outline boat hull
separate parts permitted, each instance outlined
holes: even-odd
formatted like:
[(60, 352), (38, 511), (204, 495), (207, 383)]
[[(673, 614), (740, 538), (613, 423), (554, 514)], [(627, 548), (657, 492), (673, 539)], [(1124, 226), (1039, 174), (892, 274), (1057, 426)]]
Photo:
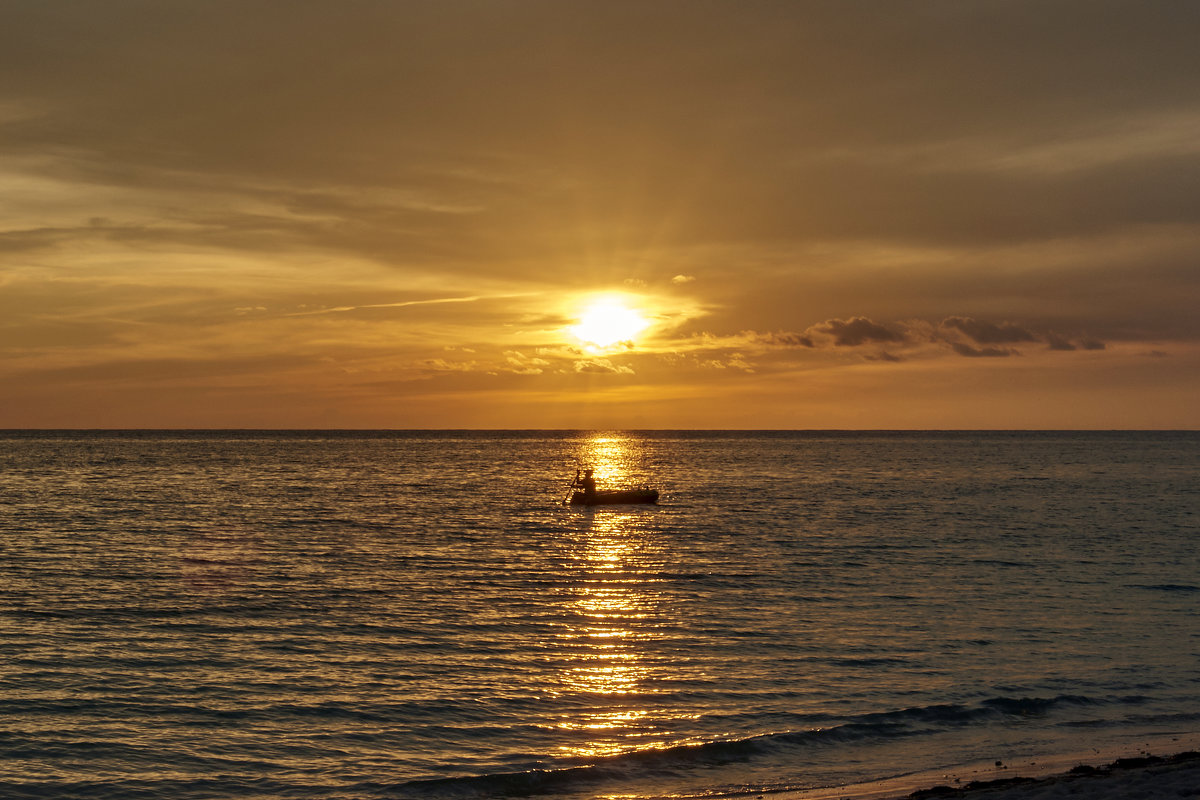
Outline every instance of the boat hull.
[(589, 497), (582, 491), (573, 492), (569, 500), (570, 505), (587, 506), (629, 504), (650, 504), (657, 503), (660, 493), (654, 489), (628, 489), (626, 490), (619, 490), (597, 491)]

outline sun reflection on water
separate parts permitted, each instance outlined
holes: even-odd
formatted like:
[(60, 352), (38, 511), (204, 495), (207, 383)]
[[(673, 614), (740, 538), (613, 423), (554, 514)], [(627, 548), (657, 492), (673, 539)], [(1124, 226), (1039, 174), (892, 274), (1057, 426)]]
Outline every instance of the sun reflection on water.
[(622, 488), (636, 477), (639, 451), (637, 440), (609, 434), (594, 436), (583, 443), (578, 454), (578, 460), (583, 466), (593, 469), (598, 488)]
[[(645, 511), (623, 511), (608, 509), (600, 512), (588, 511), (579, 515), (579, 529), (571, 551), (579, 581), (566, 610), (575, 622), (568, 634), (573, 663), (560, 675), (562, 691), (580, 696), (581, 708), (575, 714), (561, 718), (560, 730), (589, 734), (572, 736), (561, 748), (566, 755), (589, 757), (611, 755), (638, 747), (637, 739), (646, 734), (652, 708), (647, 702), (653, 692), (646, 686), (654, 671), (645, 644), (657, 636), (656, 628), (661, 624), (660, 597), (645, 569), (656, 560), (661, 545), (643, 523)], [(632, 473), (630, 441), (603, 435), (587, 441), (584, 453), (601, 486), (620, 483)]]

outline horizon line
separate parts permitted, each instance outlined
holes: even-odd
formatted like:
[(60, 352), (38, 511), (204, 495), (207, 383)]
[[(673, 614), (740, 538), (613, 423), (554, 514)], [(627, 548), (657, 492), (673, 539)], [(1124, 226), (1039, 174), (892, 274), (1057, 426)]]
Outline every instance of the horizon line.
[(384, 433), (443, 432), (502, 433), (525, 432), (560, 433), (604, 433), (611, 432), (644, 433), (679, 432), (700, 433), (708, 432), (719, 433), (737, 432), (746, 433), (1200, 433), (1200, 427), (1194, 428), (739, 428), (641, 428), (589, 427), (575, 428), (508, 427), (420, 427), (398, 428), (356, 427), (164, 427), (139, 428), (123, 427), (34, 427), (0, 428), (0, 434), (22, 433), (165, 432), (209, 433), (222, 432), (273, 433)]

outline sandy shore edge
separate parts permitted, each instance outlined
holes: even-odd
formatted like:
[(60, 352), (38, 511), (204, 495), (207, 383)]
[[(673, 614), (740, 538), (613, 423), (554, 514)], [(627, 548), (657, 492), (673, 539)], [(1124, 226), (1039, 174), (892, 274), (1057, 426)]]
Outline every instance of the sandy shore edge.
[(750, 793), (742, 796), (767, 800), (941, 800), (949, 798), (967, 798), (971, 800), (1054, 800), (1085, 797), (1089, 800), (1144, 800), (1161, 797), (1183, 798), (1200, 796), (1200, 734), (1171, 737), (1173, 747), (1155, 747), (1158, 752), (1175, 752), (1165, 756), (1154, 755), (1146, 748), (1139, 749), (1135, 755), (1107, 752), (1088, 759), (1079, 754), (1051, 757), (1019, 764), (965, 765), (961, 768), (913, 773), (873, 782), (836, 787)]
[(975, 798), (993, 800), (1004, 798), (1031, 800), (1038, 798), (1081, 797), (1111, 800), (1143, 800), (1155, 797), (1185, 797), (1179, 789), (1190, 789), (1192, 795), (1200, 795), (1200, 752), (1186, 751), (1167, 757), (1147, 756), (1123, 758), (1099, 767), (1081, 764), (1064, 773), (1040, 778), (1016, 777), (970, 782), (963, 786), (940, 785), (906, 794), (906, 800), (939, 800), (943, 798)]

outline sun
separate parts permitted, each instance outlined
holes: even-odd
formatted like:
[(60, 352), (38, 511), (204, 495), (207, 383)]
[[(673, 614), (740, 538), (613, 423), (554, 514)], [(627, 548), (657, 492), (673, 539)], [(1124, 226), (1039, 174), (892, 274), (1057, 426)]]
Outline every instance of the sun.
[(631, 341), (650, 324), (638, 311), (627, 306), (621, 298), (605, 297), (594, 301), (581, 313), (579, 324), (569, 329), (571, 333), (585, 344), (600, 348), (606, 348), (621, 343)]

